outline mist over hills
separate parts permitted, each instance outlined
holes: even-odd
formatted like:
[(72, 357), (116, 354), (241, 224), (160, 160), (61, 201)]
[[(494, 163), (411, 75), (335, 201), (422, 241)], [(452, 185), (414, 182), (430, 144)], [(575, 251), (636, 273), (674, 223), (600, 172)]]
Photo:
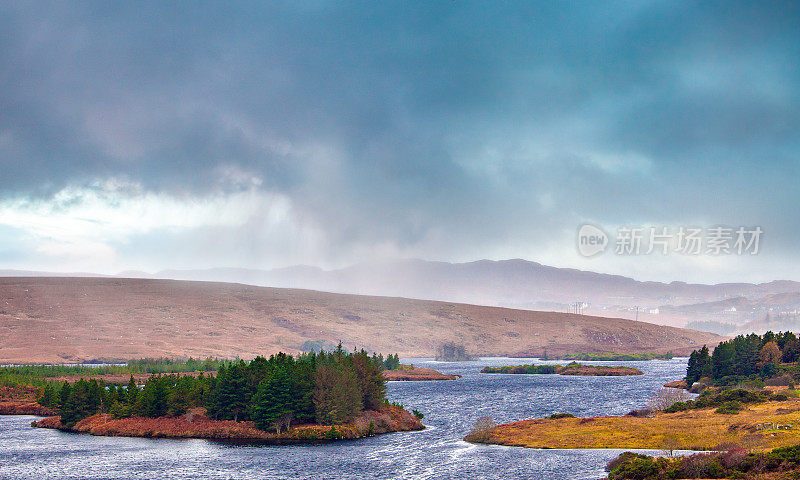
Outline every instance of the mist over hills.
[[(466, 263), (452, 263), (411, 259), (382, 262), (367, 262), (340, 269), (329, 270), (303, 265), (267, 270), (236, 268), (219, 268), (186, 270), (172, 269), (151, 273), (136, 271), (119, 272), (116, 277), (147, 278), (238, 283), (281, 288), (296, 288), (348, 294), (391, 296), (533, 310), (582, 313), (606, 317), (635, 319), (658, 324), (689, 327), (726, 334), (773, 327), (800, 328), (797, 316), (800, 305), (800, 282), (780, 280), (757, 284), (751, 283), (696, 284), (676, 281), (668, 283), (636, 280), (628, 277), (566, 268), (559, 268), (519, 259), (497, 261), (483, 260)], [(44, 274), (40, 272), (0, 271), (1, 276), (91, 276), (91, 274)]]
[[(466, 263), (453, 263), (416, 260), (364, 263), (337, 270), (323, 270), (317, 267), (299, 266), (270, 270), (255, 270), (228, 268), (200, 270), (166, 270), (156, 273), (151, 277), (190, 280), (223, 281), (288, 288), (300, 288), (343, 293), (395, 296), (537, 310), (590, 313), (594, 315), (637, 319), (654, 323), (683, 326), (690, 322), (725, 320), (739, 325), (758, 320), (770, 301), (778, 299), (778, 295), (791, 295), (800, 292), (800, 282), (781, 280), (758, 284), (750, 283), (694, 284), (676, 281), (669, 283), (636, 280), (628, 277), (573, 269), (552, 267), (525, 260), (515, 259), (500, 261), (484, 260)], [(732, 319), (727, 303), (732, 301), (747, 303)], [(775, 304), (775, 313), (791, 311), (784, 302)]]

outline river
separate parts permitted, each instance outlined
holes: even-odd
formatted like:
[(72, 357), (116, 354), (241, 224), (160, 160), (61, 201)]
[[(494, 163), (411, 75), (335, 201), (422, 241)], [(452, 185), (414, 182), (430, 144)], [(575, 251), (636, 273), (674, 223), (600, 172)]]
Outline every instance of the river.
[(531, 363), (555, 363), (528, 359), (484, 358), (474, 362), (443, 363), (425, 359), (403, 359), (407, 363), (463, 376), (457, 381), (416, 382), (389, 382), (387, 395), (389, 399), (423, 412), (426, 431), (389, 434), (347, 442), (310, 446), (237, 446), (205, 440), (184, 440), (95, 437), (30, 427), (31, 416), (0, 416), (0, 479), (296, 479), (418, 478), (423, 479), (592, 479), (605, 477), (603, 467), (622, 450), (538, 450), (509, 447), (473, 445), (460, 440), (479, 417), (489, 415), (498, 423), (540, 417), (559, 412), (568, 412), (580, 416), (624, 414), (645, 404), (648, 398), (666, 382), (685, 375), (686, 357), (666, 361), (628, 362), (590, 362), (594, 364), (635, 366), (646, 374), (640, 376), (602, 377), (480, 374), (479, 370), (485, 366)]

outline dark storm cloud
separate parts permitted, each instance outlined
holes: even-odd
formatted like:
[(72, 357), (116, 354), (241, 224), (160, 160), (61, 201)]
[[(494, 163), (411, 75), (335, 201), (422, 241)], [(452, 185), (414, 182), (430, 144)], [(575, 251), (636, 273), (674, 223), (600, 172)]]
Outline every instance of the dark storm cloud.
[[(786, 172), (796, 172), (800, 118), (799, 11), (794, 2), (712, 3), (622, 2), (429, 2), (425, 4), (382, 2), (277, 2), (235, 5), (191, 2), (83, 3), (7, 3), (0, 7), (0, 196), (49, 196), (63, 187), (116, 177), (139, 183), (149, 191), (196, 195), (251, 187), (220, 172), (232, 172), (259, 179), (259, 189), (287, 195), (301, 216), (324, 229), (333, 250), (358, 243), (391, 242), (404, 247), (433, 242), (420, 256), (480, 257), (481, 247), (501, 252), (504, 241), (541, 241), (583, 219), (610, 222), (769, 222), (786, 237), (800, 226), (772, 214), (785, 202), (798, 201)], [(429, 239), (443, 230), (457, 240), (446, 246)]]

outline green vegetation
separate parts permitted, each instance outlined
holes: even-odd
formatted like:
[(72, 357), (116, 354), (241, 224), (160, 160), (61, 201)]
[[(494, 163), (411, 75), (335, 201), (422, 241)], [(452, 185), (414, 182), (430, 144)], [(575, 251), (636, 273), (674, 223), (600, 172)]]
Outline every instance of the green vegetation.
[(125, 364), (91, 366), (94, 364), (64, 365), (17, 365), (0, 367), (0, 386), (32, 385), (42, 387), (51, 382), (57, 377), (72, 375), (84, 375), (88, 376), (114, 374), (142, 374), (201, 372), (209, 372), (216, 371), (220, 366), (232, 363), (233, 361), (208, 358), (204, 360), (190, 358), (183, 360), (175, 360), (166, 358), (130, 360)]
[(638, 353), (630, 354), (608, 353), (582, 353), (578, 354), (566, 354), (557, 358), (564, 360), (601, 361), (638, 361), (661, 360), (670, 360), (675, 356), (671, 353), (660, 354), (654, 353)]
[(551, 419), (570, 418), (574, 418), (576, 417), (572, 414), (568, 413), (555, 413), (545, 418)]
[(742, 409), (744, 404), (749, 404), (762, 403), (773, 398), (771, 391), (749, 391), (742, 389), (732, 389), (713, 394), (707, 391), (695, 400), (689, 400), (681, 402), (677, 402), (662, 411), (666, 413), (671, 413), (694, 409), (699, 409), (717, 407), (716, 413), (733, 414), (737, 413)]
[(382, 355), (383, 354), (379, 354), (378, 357), (379, 362), (384, 370), (401, 370), (404, 366), (400, 364), (399, 354), (389, 355), (385, 360)]
[(103, 381), (79, 379), (73, 386), (66, 381), (56, 390), (51, 383), (44, 388), (38, 403), (60, 411), (62, 423), (69, 428), (82, 419), (97, 413), (108, 413), (117, 418), (136, 416), (153, 417), (182, 415), (191, 407), (204, 405), (214, 384), (214, 378), (201, 375), (197, 376), (157, 375), (151, 376), (140, 390), (131, 376), (128, 386), (106, 385)]
[(606, 468), (609, 480), (637, 479), (642, 480), (654, 480), (684, 478), (751, 478), (755, 475), (760, 475), (778, 472), (793, 475), (779, 478), (797, 478), (797, 473), (800, 473), (800, 445), (777, 448), (765, 453), (748, 453), (742, 446), (735, 445), (721, 448), (716, 452), (702, 453), (676, 458), (657, 458), (633, 452), (625, 452), (610, 462)]
[(707, 347), (691, 352), (687, 369), (686, 382), (690, 386), (702, 378), (708, 377), (717, 386), (730, 386), (749, 379), (768, 379), (783, 374), (798, 373), (796, 363), (800, 357), (800, 343), (792, 332), (778, 333), (768, 332), (762, 336), (755, 334), (737, 336), (733, 339), (719, 344), (711, 356)]
[[(42, 405), (59, 410), (63, 424), (70, 427), (82, 419), (97, 413), (109, 413), (117, 418), (133, 416), (155, 417), (183, 415), (192, 407), (205, 407), (212, 418), (223, 420), (252, 420), (258, 428), (265, 430), (275, 428), (278, 433), (291, 427), (293, 421), (332, 425), (348, 423), (364, 409), (376, 410), (385, 403), (385, 380), (381, 372), (386, 363), (382, 356), (369, 355), (363, 350), (347, 354), (340, 346), (334, 351), (302, 354), (297, 357), (280, 353), (267, 358), (258, 357), (249, 362), (240, 361), (220, 363), (216, 376), (196, 375), (152, 375), (140, 389), (132, 375), (127, 386), (106, 385), (102, 380), (78, 380), (74, 385), (45, 383), (40, 392), (39, 400)], [(27, 372), (25, 378), (30, 379), (33, 372), (53, 372), (47, 369), (41, 370), (33, 369)], [(391, 362), (399, 361), (396, 355), (390, 355)], [(60, 375), (65, 371), (55, 368)], [(341, 433), (328, 433), (335, 436)]]
[(481, 370), (481, 373), (519, 374), (556, 374), (556, 367), (565, 368), (560, 365), (519, 365), (517, 366), (486, 367)]

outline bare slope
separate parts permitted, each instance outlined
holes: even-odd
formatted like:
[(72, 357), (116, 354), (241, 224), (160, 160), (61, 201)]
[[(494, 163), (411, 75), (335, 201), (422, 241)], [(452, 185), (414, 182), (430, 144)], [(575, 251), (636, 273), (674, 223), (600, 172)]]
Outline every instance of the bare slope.
[(387, 297), (375, 297), (258, 287), (236, 284), (140, 279), (92, 278), (14, 278), (0, 278), (0, 362), (65, 362), (98, 358), (135, 358), (147, 356), (239, 356), (245, 358), (281, 350), (294, 352), (307, 340), (343, 341), (348, 348), (355, 346), (382, 352), (398, 352), (403, 356), (431, 356), (439, 343), (452, 340), (466, 344), (470, 352), (483, 355), (534, 355), (595, 351), (626, 352), (648, 351), (685, 353), (705, 343), (714, 345), (722, 339), (717, 335), (626, 320)]

